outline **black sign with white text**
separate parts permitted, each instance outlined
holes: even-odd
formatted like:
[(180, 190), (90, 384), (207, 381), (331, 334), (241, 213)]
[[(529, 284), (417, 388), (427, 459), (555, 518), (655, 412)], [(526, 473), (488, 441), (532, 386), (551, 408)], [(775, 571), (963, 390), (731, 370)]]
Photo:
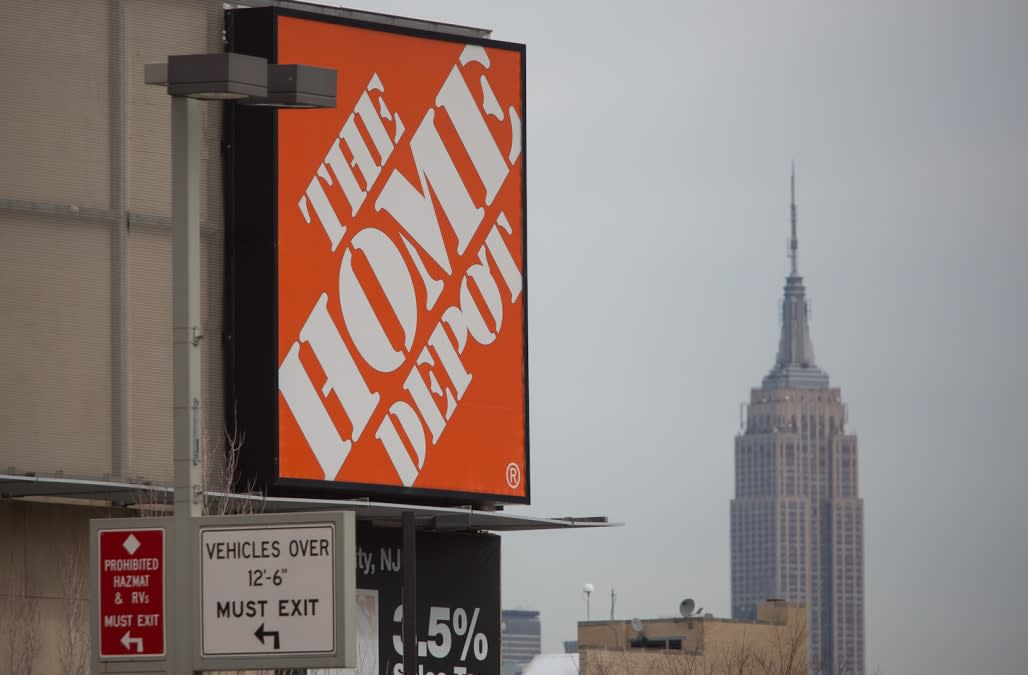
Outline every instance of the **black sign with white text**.
[[(418, 532), (417, 537), (417, 611), (418, 675), (477, 675), (498, 673), (500, 668), (500, 541), (496, 535)], [(357, 600), (356, 617), (358, 637), (357, 675), (403, 675), (402, 604), (402, 538), (400, 529), (362, 527), (357, 530)]]

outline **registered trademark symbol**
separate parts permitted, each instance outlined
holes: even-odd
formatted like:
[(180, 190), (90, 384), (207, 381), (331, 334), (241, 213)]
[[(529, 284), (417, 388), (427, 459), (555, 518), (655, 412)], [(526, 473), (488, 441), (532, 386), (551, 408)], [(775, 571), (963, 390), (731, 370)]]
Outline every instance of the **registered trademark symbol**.
[(513, 489), (519, 487), (521, 480), (521, 469), (516, 463), (512, 462), (506, 466), (506, 480), (509, 487)]

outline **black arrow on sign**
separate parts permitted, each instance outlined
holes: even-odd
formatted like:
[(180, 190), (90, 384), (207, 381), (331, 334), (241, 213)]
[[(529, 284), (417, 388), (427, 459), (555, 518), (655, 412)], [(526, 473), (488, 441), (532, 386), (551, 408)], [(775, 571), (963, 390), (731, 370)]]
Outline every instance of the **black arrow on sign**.
[(279, 631), (265, 631), (263, 622), (254, 634), (264, 645), (265, 641), (265, 637), (274, 637), (273, 648), (277, 650), (280, 647)]

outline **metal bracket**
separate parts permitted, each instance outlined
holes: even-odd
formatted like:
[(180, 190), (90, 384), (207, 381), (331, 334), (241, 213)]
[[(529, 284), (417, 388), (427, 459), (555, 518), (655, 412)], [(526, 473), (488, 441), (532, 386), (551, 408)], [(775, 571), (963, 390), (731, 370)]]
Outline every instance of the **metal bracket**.
[(192, 405), (193, 420), (192, 429), (192, 462), (195, 467), (200, 464), (200, 436), (199, 432), (200, 418), (200, 402), (198, 398), (194, 398)]

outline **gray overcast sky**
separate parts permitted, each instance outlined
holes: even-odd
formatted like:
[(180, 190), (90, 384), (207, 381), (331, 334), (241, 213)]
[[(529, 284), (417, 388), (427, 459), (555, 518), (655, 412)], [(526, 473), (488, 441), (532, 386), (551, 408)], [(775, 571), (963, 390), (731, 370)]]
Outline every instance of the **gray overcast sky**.
[(854, 3), (793, 2), (412, 2), (364, 0), (346, 6), (492, 28), (495, 38), (528, 44), (529, 312), (533, 505), (510, 510), (548, 516), (604, 514), (627, 525), (603, 531), (505, 535), (503, 605), (542, 610), (545, 650), (556, 651), (584, 616), (583, 582), (594, 583), (593, 617), (607, 616), (613, 586), (617, 617), (673, 615), (686, 595), (719, 616), (730, 614), (728, 510), (733, 491), (733, 448), (741, 404), (771, 366), (777, 347), (779, 302), (785, 277), (790, 161), (796, 159), (801, 265), (812, 302), (812, 333), (817, 359), (849, 404), (850, 429), (859, 435), (862, 496), (865, 501), (868, 668), (883, 673), (1028, 673), (1024, 614), (1028, 606), (1027, 445), (1022, 416), (1028, 408), (1028, 264), (1028, 2), (877, 1)]

